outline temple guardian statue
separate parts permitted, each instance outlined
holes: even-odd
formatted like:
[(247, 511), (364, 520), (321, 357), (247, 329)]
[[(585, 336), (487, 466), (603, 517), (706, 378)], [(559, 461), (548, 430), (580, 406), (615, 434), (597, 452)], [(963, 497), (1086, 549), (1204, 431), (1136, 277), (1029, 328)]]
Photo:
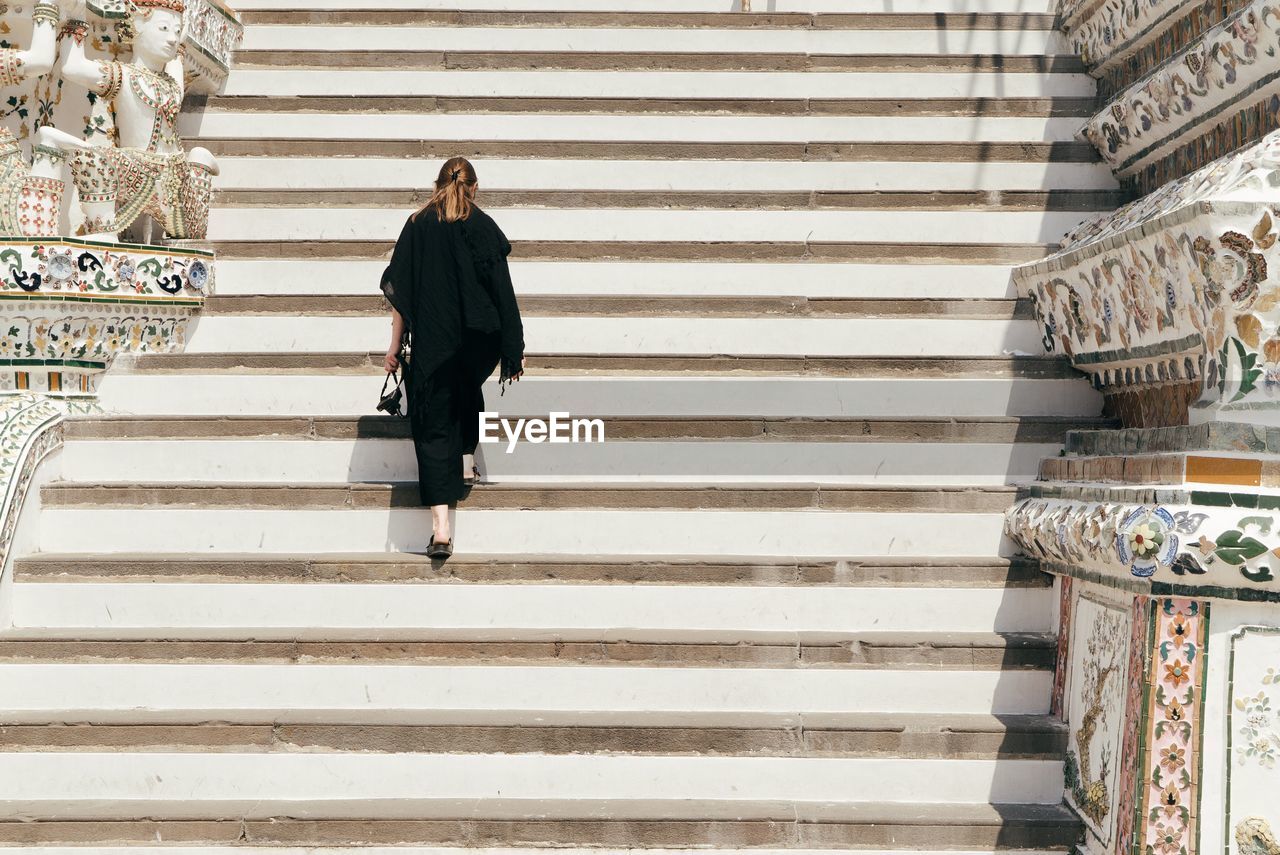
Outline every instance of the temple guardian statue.
[[(34, 237), (57, 235), (65, 186), (62, 178), (67, 152), (85, 147), (80, 139), (46, 125), (35, 132), (32, 160), (29, 164), (16, 137), (8, 127), (0, 126), (0, 235)], [(63, 11), (58, 3), (39, 0), (31, 12), (33, 26), (30, 47), (25, 50), (13, 48), (0, 49), (0, 87), (14, 88), (27, 79), (48, 74), (56, 63), (58, 47), (58, 29)]]
[(90, 145), (77, 150), (69, 162), (85, 217), (84, 231), (89, 239), (114, 240), (144, 212), (154, 218), (172, 239), (202, 239), (206, 236), (212, 177), (219, 172), (215, 158), (203, 147), (186, 153), (177, 134), (177, 121), (184, 95), (183, 69), (180, 54), (184, 6), (182, 0), (135, 0), (130, 18), (133, 34), (131, 62), (92, 59), (85, 54), (86, 25), (83, 21), (83, 2), (79, 6), (80, 17), (67, 27), (71, 36), (61, 70), (64, 79), (82, 85), (114, 105), (117, 145)]
[[(212, 179), (219, 167), (207, 149), (184, 150), (176, 125), (186, 88), (216, 94), (229, 74), (230, 58), (244, 31), (236, 14), (216, 0), (166, 0), (37, 0), (35, 7), (0, 7), (0, 20), (9, 41), (0, 42), (0, 314), (0, 406), (9, 395), (54, 399), (69, 411), (94, 411), (99, 381), (118, 355), (182, 351), (206, 297), (216, 288), (215, 253), (189, 242), (206, 238)], [(189, 47), (193, 58), (188, 67), (181, 55)], [(78, 198), (78, 204), (63, 205), (63, 198)]]

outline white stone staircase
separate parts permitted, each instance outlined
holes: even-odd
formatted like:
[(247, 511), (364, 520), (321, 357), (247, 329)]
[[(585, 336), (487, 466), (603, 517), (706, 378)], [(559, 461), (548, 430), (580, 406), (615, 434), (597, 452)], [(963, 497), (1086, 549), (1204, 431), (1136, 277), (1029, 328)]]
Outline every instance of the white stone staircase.
[[(20, 853), (441, 853), (478, 848), (511, 855), (542, 847), (615, 850), (1066, 852), (1079, 826), (1060, 805), (1064, 732), (1049, 716), (1055, 604), (1045, 576), (1007, 554), (1000, 514), (1069, 427), (1095, 420), (1100, 399), (1062, 364), (1042, 358), (1038, 331), (1008, 285), (1009, 265), (1037, 257), (1071, 224), (1116, 204), (1110, 176), (1070, 134), (1091, 106), (1092, 84), (1059, 46), (1043, 1), (1002, 0), (971, 9), (937, 0), (895, 3), (893, 12), (834, 0), (757, 0), (749, 17), (707, 0), (251, 0), (245, 45), (225, 91), (185, 116), (186, 135), (213, 149), (225, 165), (210, 235), (220, 254), (220, 283), (184, 354), (119, 363), (101, 385), (105, 415), (69, 422), (60, 479), (41, 491), (39, 551), (19, 559), (9, 597), (14, 628), (0, 639), (0, 844)], [(511, 416), (562, 410), (606, 420), (606, 444), (482, 449), (487, 477), (457, 514), (457, 556), (441, 566), (417, 556), (431, 529), (416, 496), (405, 424), (371, 416), (387, 326), (375, 289), (390, 241), (447, 154), (474, 158), (484, 205), (509, 234), (530, 354), (529, 376), (490, 405)]]

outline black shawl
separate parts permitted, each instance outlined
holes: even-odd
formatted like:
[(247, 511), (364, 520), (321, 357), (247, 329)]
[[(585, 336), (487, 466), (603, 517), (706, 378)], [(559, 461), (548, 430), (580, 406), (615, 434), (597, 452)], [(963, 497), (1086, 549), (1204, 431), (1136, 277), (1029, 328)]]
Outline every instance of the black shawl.
[(382, 278), (381, 289), (393, 307), (402, 315), (412, 336), (414, 371), (426, 376), (460, 348), (464, 328), (483, 333), (501, 333), (500, 379), (504, 380), (519, 372), (524, 350), (523, 327), (506, 260), (512, 246), (495, 221), (477, 206), (466, 220), (443, 222), (434, 210), (423, 210), (407, 220)]

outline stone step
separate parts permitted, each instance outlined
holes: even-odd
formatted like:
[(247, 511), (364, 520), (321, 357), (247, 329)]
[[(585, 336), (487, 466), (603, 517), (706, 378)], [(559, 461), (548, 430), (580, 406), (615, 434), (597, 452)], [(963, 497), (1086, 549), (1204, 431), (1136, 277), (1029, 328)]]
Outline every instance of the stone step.
[[(866, 242), (902, 240), (906, 242), (967, 244), (979, 248), (988, 242), (1000, 247), (1010, 243), (1043, 244), (1054, 240), (1089, 217), (1086, 211), (947, 211), (819, 209), (815, 210), (750, 210), (639, 208), (487, 208), (512, 241), (583, 241), (636, 244), (684, 241), (715, 242), (801, 243), (805, 240), (836, 242), (854, 235)], [(209, 227), (220, 241), (394, 241), (412, 210), (390, 210), (384, 207), (314, 208), (310, 207), (236, 208), (223, 206), (209, 211)]]
[[(259, 10), (340, 11), (399, 10), (434, 14), (442, 10), (459, 14), (508, 14), (512, 24), (518, 24), (529, 14), (604, 13), (612, 15), (644, 13), (655, 22), (668, 13), (682, 14), (699, 13), (730, 25), (752, 26), (775, 19), (777, 15), (815, 17), (813, 24), (834, 13), (866, 19), (883, 10), (882, 6), (845, 0), (772, 0), (770, 8), (739, 15), (741, 3), (726, 4), (718, 0), (345, 0), (244, 0), (236, 8), (250, 14)], [(892, 14), (974, 14), (970, 4), (954, 0), (930, 0), (926, 2), (898, 2)], [(1032, 20), (1052, 17), (1053, 4), (1034, 0), (1006, 0), (986, 3), (983, 12), (1030, 14)]]
[[(947, 855), (1050, 855), (1063, 855), (1082, 835), (1080, 821), (1063, 806), (1031, 805), (923, 805), (882, 804), (864, 806), (857, 817), (838, 822), (786, 821), (663, 821), (605, 820), (482, 821), (473, 820), (368, 822), (274, 819), (263, 821), (159, 821), (153, 820), (0, 822), (0, 839), (17, 855), (82, 855), (88, 845), (101, 855), (307, 855), (467, 855), (479, 846), (496, 855), (533, 855), (551, 846), (576, 855), (621, 855), (639, 848), (660, 855), (691, 855), (709, 848), (732, 855), (816, 855), (836, 848), (858, 848), (862, 855), (898, 855), (905, 847), (915, 855), (942, 855), (935, 847), (944, 842)], [(179, 841), (178, 847), (156, 845), (156, 840)]]
[[(489, 483), (473, 490), (466, 500), (470, 509), (509, 510), (525, 508), (639, 511), (644, 510), (770, 510), (853, 511), (865, 513), (1000, 513), (1009, 506), (1017, 493), (1016, 488), (1001, 486), (975, 487), (883, 487), (804, 484), (730, 485), (652, 485), (644, 482), (601, 486), (589, 483), (556, 482), (550, 485)], [(344, 483), (327, 485), (158, 483), (129, 485), (58, 482), (44, 486), (40, 494), (46, 508), (101, 507), (175, 507), (293, 509), (367, 509), (418, 508), (417, 483)]]
[[(1017, 492), (1012, 487), (865, 487), (785, 484), (772, 482), (704, 487), (688, 484), (493, 484), (476, 488), (456, 513), (458, 552), (508, 556), (538, 554), (716, 557), (751, 555), (757, 559), (840, 558), (853, 554), (990, 556), (1009, 552), (1002, 535), (1003, 513)], [(416, 484), (257, 485), (228, 483), (132, 485), (61, 482), (44, 488), (38, 550), (61, 552), (232, 552), (261, 551), (266, 553), (424, 551), (431, 530), (428, 511), (419, 505)]]
[[(513, 240), (513, 259), (545, 261), (729, 262), (866, 262), (914, 265), (985, 264), (1019, 264), (1043, 258), (1056, 245), (1027, 243), (924, 243), (815, 241), (811, 242), (722, 240), (712, 241)], [(326, 239), (314, 237), (306, 240), (256, 238), (216, 239), (199, 244), (215, 251), (221, 259), (287, 259), (291, 261), (381, 259), (383, 268), (393, 248), (395, 238), (367, 239)], [(403, 216), (391, 231), (398, 235)]]
[[(883, 317), (925, 319), (944, 317), (990, 320), (1032, 319), (1030, 299), (842, 298), (791, 296), (719, 296), (547, 295), (520, 295), (521, 314), (525, 317), (673, 317), (774, 319), (792, 317), (879, 318)], [(383, 316), (388, 312), (385, 298), (376, 293), (341, 295), (285, 294), (256, 295), (240, 294), (231, 295), (215, 294), (206, 298), (202, 316), (271, 315), (308, 316)]]
[(497, 16), (483, 13), (383, 13), (338, 12), (331, 20), (325, 15), (250, 13), (239, 64), (247, 52), (297, 49), (347, 51), (353, 50), (456, 51), (538, 51), (560, 53), (605, 53), (631, 56), (647, 52), (723, 54), (727, 53), (844, 55), (859, 54), (1063, 55), (1071, 52), (1063, 39), (1035, 16), (967, 15), (925, 15), (841, 16), (833, 27), (789, 26), (793, 16), (761, 16), (783, 22), (781, 26), (716, 26), (724, 17), (675, 14), (661, 18), (640, 14), (597, 15), (568, 13), (558, 17), (553, 13)]
[[(948, 163), (1100, 163), (1096, 150), (1088, 143), (1064, 140), (1044, 141), (969, 142), (954, 140), (911, 141), (886, 141), (882, 138), (860, 141), (749, 141), (625, 140), (609, 141), (555, 140), (372, 139), (326, 139), (280, 137), (278, 125), (272, 135), (198, 137), (189, 142), (207, 147), (218, 157), (331, 157), (444, 159), (458, 154), (481, 161), (493, 158), (574, 160), (578, 159), (756, 161), (820, 162), (828, 165), (839, 162)], [(545, 174), (530, 170), (526, 162), (525, 168), (541, 187), (552, 183)]]
[(1005, 30), (1017, 33), (1054, 30), (1054, 15), (1047, 12), (998, 12), (948, 11), (918, 12), (842, 12), (766, 11), (743, 15), (725, 14), (723, 9), (691, 11), (692, 3), (671, 1), (668, 9), (654, 10), (652, 1), (631, 9), (621, 9), (619, 3), (598, 3), (594, 10), (572, 0), (538, 9), (526, 1), (523, 8), (485, 8), (480, 3), (469, 8), (462, 1), (449, 4), (426, 2), (396, 7), (394, 3), (363, 7), (359, 3), (340, 6), (298, 3), (282, 8), (265, 8), (260, 0), (249, 5), (241, 4), (247, 42), (265, 26), (305, 26), (311, 34), (318, 27), (352, 27), (369, 26), (405, 28), (442, 27), (454, 33), (470, 28), (483, 28), (498, 40), (504, 28), (578, 28), (591, 31), (626, 28), (662, 31), (665, 37), (680, 38), (680, 33), (702, 29), (767, 32), (767, 41), (775, 44), (796, 31), (815, 41), (840, 30), (935, 30), (940, 31)]
[(226, 84), (225, 94), (276, 96), (307, 95), (396, 95), (584, 97), (839, 98), (856, 91), (860, 97), (890, 98), (907, 97), (941, 98), (968, 97), (1088, 97), (1094, 93), (1094, 80), (1086, 74), (1066, 72), (997, 72), (978, 74), (968, 71), (778, 71), (767, 73), (747, 71), (676, 71), (658, 70), (616, 71), (606, 74), (577, 70), (456, 70), (351, 69), (335, 76), (326, 69), (286, 68), (243, 68), (233, 65)]
[[(645, 658), (681, 662), (661, 645), (812, 644), (838, 648), (816, 653), (813, 661), (857, 664), (864, 634), (867, 646), (902, 650), (911, 662), (918, 648), (954, 650), (965, 665), (994, 650), (984, 664), (1001, 666), (1006, 647), (1019, 647), (991, 633), (1045, 633), (1053, 630), (1052, 595), (1048, 589), (862, 587), (518, 584), (468, 585), (194, 582), (123, 584), (109, 581), (53, 584), (28, 581), (12, 591), (14, 626), (4, 634), (8, 638), (61, 640), (308, 641), (319, 645), (351, 641), (395, 642), (578, 642), (586, 645), (613, 642), (660, 646)], [(423, 649), (424, 657), (487, 661), (485, 645), (455, 644)], [(364, 657), (390, 663), (415, 658), (415, 650), (373, 645)], [(1051, 665), (1043, 637), (1031, 640), (1038, 653), (1028, 664)], [(554, 660), (558, 655), (554, 645), (533, 645), (530, 656)], [(352, 646), (339, 644), (330, 657), (360, 656)], [(781, 649), (785, 662), (796, 661), (795, 649)], [(720, 654), (710, 649), (702, 655), (715, 660)], [(107, 499), (107, 507), (129, 503)]]
[(389, 49), (245, 49), (235, 52), (236, 68), (441, 70), (474, 71), (532, 70), (601, 71), (736, 71), (777, 73), (792, 72), (857, 72), (900, 73), (905, 72), (1035, 74), (1057, 73), (1082, 74), (1086, 67), (1076, 55), (943, 53), (832, 53), (696, 51), (537, 50)]
[[(715, 300), (753, 299), (813, 301), (815, 305), (853, 305), (842, 301), (869, 300), (904, 308), (912, 305), (911, 300), (940, 300), (955, 305), (1014, 299), (1008, 266), (971, 264), (932, 265), (801, 262), (736, 262), (579, 261), (523, 260), (516, 258), (509, 261), (516, 292), (525, 311), (542, 299), (589, 301), (600, 296), (614, 301), (615, 308), (627, 299), (698, 298), (709, 311)], [(215, 297), (329, 297), (379, 299), (374, 287), (386, 267), (386, 258), (305, 260), (287, 258), (219, 258)], [(884, 294), (897, 295), (891, 300), (884, 300)]]
[[(548, 417), (551, 412), (569, 412), (575, 417), (828, 417), (853, 412), (868, 418), (1032, 416), (1094, 416), (1102, 410), (1101, 396), (1057, 361), (1042, 360), (798, 360), (668, 361), (685, 373), (662, 372), (658, 358), (603, 360), (590, 358), (549, 360), (553, 364), (579, 366), (548, 371), (548, 359), (529, 357), (529, 374), (502, 395), (492, 379), (485, 387), (485, 399), (506, 415)], [(100, 385), (100, 403), (104, 412), (136, 415), (373, 416), (382, 380), (381, 357), (328, 356), (272, 354), (251, 359), (216, 355), (148, 356), (131, 369), (121, 359)]]
[[(486, 190), (482, 201), (496, 209), (530, 208), (547, 209), (632, 208), (655, 209), (842, 210), (982, 211), (987, 212), (1035, 211), (1067, 211), (1094, 212), (1119, 205), (1124, 197), (1119, 191), (1099, 190), (1017, 191), (882, 191), (742, 192), (634, 190)], [(309, 188), (221, 189), (214, 202), (218, 207), (239, 208), (262, 207), (269, 208), (388, 208), (403, 212), (424, 206), (432, 194), (430, 189), (376, 188), (315, 190)]]
[[(526, 315), (523, 320), (525, 346), (534, 352), (542, 342), (553, 343), (560, 357), (608, 360), (623, 357), (765, 358), (806, 358), (848, 360), (863, 357), (964, 357), (1002, 359), (1007, 354), (1042, 353), (1042, 332), (1032, 320), (1000, 320), (958, 317), (911, 318), (771, 317), (625, 317), (576, 315), (567, 317)], [(359, 316), (249, 314), (204, 316), (187, 335), (186, 352), (190, 357), (205, 354), (217, 359), (241, 353), (259, 356), (278, 351), (289, 356), (310, 353), (349, 353), (366, 357), (373, 348), (386, 348), (389, 335), (389, 312)]]
[[(938, 192), (1042, 190), (1115, 190), (1115, 180), (1103, 164), (1024, 156), (1029, 149), (1034, 154), (1040, 144), (1027, 143), (1004, 152), (1005, 161), (982, 162), (978, 153), (943, 142), (937, 161), (924, 160), (914, 144), (904, 142), (897, 148), (832, 148), (832, 156), (851, 154), (855, 159), (812, 159), (774, 160), (762, 165), (732, 160), (662, 158), (658, 153), (671, 145), (647, 145), (636, 151), (650, 160), (558, 158), (547, 148), (542, 158), (502, 158), (483, 153), (474, 160), (487, 199), (490, 191), (542, 190), (551, 186), (563, 191), (647, 191), (671, 193), (723, 192)], [(265, 156), (244, 139), (233, 150), (218, 139), (205, 141), (220, 151), (219, 191), (297, 188), (319, 193), (337, 189), (403, 189), (407, 183), (424, 186), (434, 180), (438, 162), (448, 156), (445, 145), (419, 150), (415, 144), (379, 143), (380, 149), (400, 149), (401, 156), (358, 156), (350, 142), (330, 140), (301, 141), (277, 140), (272, 144), (286, 156)], [(693, 146), (693, 157), (711, 158), (711, 151)], [(988, 143), (994, 149), (1006, 148), (1002, 143)], [(313, 150), (290, 154), (288, 148)], [(620, 156), (629, 158), (630, 145)]]
[[(672, 556), (721, 561), (749, 556), (754, 560), (794, 560), (798, 555), (835, 560), (849, 555), (989, 557), (1013, 552), (1002, 533), (1003, 513), (1013, 495), (988, 491), (982, 510), (960, 502), (959, 494), (940, 504), (917, 501), (925, 507), (870, 510), (871, 505), (848, 509), (779, 508), (555, 509), (511, 502), (494, 509), (498, 491), (492, 491), (484, 509), (465, 501), (456, 513), (456, 554), (528, 558), (532, 555), (573, 555), (580, 558), (607, 555), (666, 559)], [(97, 490), (77, 494), (66, 488), (59, 499), (89, 503), (48, 505), (42, 508), (37, 550), (64, 553), (210, 552), (219, 553), (279, 553), (424, 552), (431, 533), (429, 511), (409, 504), (389, 508), (390, 491), (380, 494), (381, 507), (308, 506), (301, 496), (279, 491), (277, 506), (216, 506), (211, 504), (109, 505)], [(167, 491), (167, 499), (211, 500), (213, 490), (200, 493)], [(508, 500), (515, 499), (514, 489), (504, 492)]]
[[(475, 458), (488, 483), (579, 481), (586, 479), (601, 483), (644, 479), (663, 484), (719, 482), (787, 483), (802, 479), (825, 485), (899, 485), (992, 486), (1034, 481), (1040, 461), (1061, 451), (1061, 441), (1004, 443), (886, 442), (809, 438), (791, 442), (785, 439), (624, 439), (602, 430), (605, 441), (589, 444), (532, 442), (522, 437), (522, 427), (503, 428), (495, 414)], [(217, 438), (71, 440), (63, 448), (61, 470), (65, 478), (77, 481), (123, 483), (172, 480), (191, 482), (318, 483), (412, 481), (419, 471), (410, 439), (245, 439)], [(515, 417), (502, 411), (501, 401), (487, 404), (514, 425)], [(565, 438), (574, 430), (563, 415)]]
[[(916, 714), (975, 715), (1047, 715), (1052, 677), (1050, 669), (894, 669), (712, 666), (654, 667), (594, 664), (429, 664), (375, 665), (360, 661), (345, 663), (0, 663), (0, 719), (6, 724), (327, 724), (516, 726), (846, 727), (867, 713), (901, 716)], [(963, 802), (987, 802), (987, 789), (954, 799)], [(1060, 782), (1052, 802), (1060, 801)]]
[[(804, 642), (772, 643), (746, 640), (727, 642), (539, 641), (397, 641), (393, 642), (201, 641), (72, 640), (44, 640), (49, 633), (20, 628), (20, 636), (42, 639), (0, 642), (0, 661), (56, 663), (236, 663), (361, 664), (372, 667), (419, 665), (603, 665), (642, 668), (665, 667), (815, 668), (879, 670), (1053, 670), (1055, 653), (1054, 640), (1042, 636), (931, 634), (893, 635), (874, 633), (852, 636), (840, 643)], [(125, 631), (122, 639), (138, 635)]]
[(624, 557), (528, 556), (517, 559), (459, 554), (444, 563), (423, 556), (382, 552), (346, 555), (265, 555), (253, 553), (212, 556), (147, 552), (134, 554), (34, 554), (14, 559), (14, 578), (19, 582), (212, 582), (216, 581), (322, 583), (396, 582), (401, 583), (511, 583), (631, 585), (660, 584), (879, 587), (1047, 588), (1051, 579), (1027, 558), (906, 558), (871, 557), (834, 560), (748, 561), (654, 559), (642, 562)]
[[(664, 374), (698, 384), (702, 393), (714, 382), (778, 375), (768, 383), (777, 391), (781, 380), (830, 378), (852, 380), (894, 378), (900, 381), (930, 378), (1076, 380), (1078, 376), (1065, 360), (1050, 356), (957, 357), (923, 356), (767, 356), (569, 354), (528, 353), (526, 371), (542, 374), (521, 379), (521, 388), (569, 380), (649, 374)], [(331, 380), (341, 376), (382, 376), (384, 352), (379, 350), (362, 352), (279, 352), (146, 354), (119, 359), (119, 377), (146, 374), (189, 374), (322, 375)], [(577, 412), (595, 415), (669, 415), (668, 410), (615, 410), (607, 404), (581, 407)], [(764, 412), (744, 411), (736, 415), (782, 415), (782, 409), (768, 408)], [(647, 377), (635, 376), (631, 388), (650, 385)], [(816, 413), (810, 408), (792, 415), (809, 416)], [(956, 412), (957, 416), (980, 414)]]
[(905, 757), (923, 759), (1050, 759), (1063, 753), (1066, 741), (1065, 726), (1048, 716), (917, 715), (903, 716), (866, 715), (856, 717), (842, 728), (532, 727), (315, 725), (100, 725), (0, 726), (0, 752), (39, 751), (188, 751), (221, 752), (358, 751), (393, 753), (524, 753), (569, 754), (598, 753), (729, 756), (826, 757)]
[[(922, 116), (1057, 117), (1085, 119), (1096, 113), (1097, 100), (1089, 97), (1022, 98), (980, 97), (879, 99), (875, 98), (793, 99), (768, 98), (712, 99), (684, 98), (616, 98), (460, 97), (426, 95), (335, 97), (320, 95), (280, 96), (208, 95), (189, 94), (184, 105), (190, 113), (253, 112), (344, 114), (356, 112), (374, 114), (447, 114), (454, 117), (487, 113), (557, 115), (673, 115), (844, 116), (914, 117)], [(277, 35), (295, 28), (280, 27), (252, 29), (250, 33)], [(305, 27), (306, 38), (312, 39), (324, 32)], [(396, 27), (388, 33), (412, 33), (411, 29)], [(337, 31), (345, 37), (349, 27)], [(884, 34), (871, 33), (878, 41)], [(495, 31), (485, 30), (486, 39)]]
[[(335, 114), (251, 111), (185, 115), (178, 123), (182, 135), (204, 139), (257, 137), (302, 140), (348, 139), (355, 148), (367, 140), (408, 141), (460, 139), (467, 142), (562, 141), (567, 145), (585, 144), (719, 143), (738, 146), (777, 143), (838, 143), (874, 142), (884, 139), (885, 116), (630, 115), (626, 114), (585, 115), (495, 114), (447, 115), (361, 112)], [(1012, 141), (1040, 142), (1047, 138), (1067, 138), (1079, 127), (1078, 119), (1061, 117), (909, 116), (892, 118), (896, 134), (904, 143), (970, 141), (1008, 144)]]
[[(383, 847), (374, 845), (358, 847), (358, 851), (344, 847), (310, 847), (272, 846), (264, 847), (240, 845), (192, 845), (177, 847), (144, 844), (141, 849), (128, 846), (94, 846), (95, 855), (184, 855), (467, 855), (468, 850), (409, 846)], [(12, 855), (83, 855), (84, 848), (56, 846), (9, 846)], [(913, 855), (991, 855), (992, 850), (935, 850), (913, 849)], [(820, 855), (822, 850), (786, 849), (752, 849), (753, 855)], [(486, 846), (486, 850), (494, 855), (536, 855), (538, 850)], [(693, 855), (707, 850), (650, 849), (656, 855)], [(605, 849), (593, 847), (587, 850), (594, 855), (622, 855), (632, 850)], [(1062, 855), (1066, 851), (1034, 850), (1021, 850), (1010, 855)], [(898, 855), (900, 850), (864, 849), (859, 855)], [(729, 855), (745, 855), (745, 850), (719, 849)], [(584, 849), (566, 849), (566, 855), (582, 855)], [(175, 824), (166, 824), (166, 828), (172, 828)], [(92, 823), (95, 828), (101, 824)]]
[[(745, 417), (720, 417), (713, 419), (669, 417), (616, 417), (603, 419), (607, 438), (621, 440), (682, 439), (689, 440), (740, 440), (763, 443), (785, 441), (861, 443), (1007, 443), (1060, 444), (1068, 430), (1101, 430), (1115, 427), (1114, 419), (1041, 416), (1037, 417), (908, 419)], [(380, 415), (357, 417), (317, 417), (295, 416), (263, 417), (122, 416), (80, 415), (67, 420), (64, 430), (67, 441), (122, 440), (309, 440), (313, 441), (407, 439), (411, 437), (408, 420)]]
[(1061, 798), (1062, 761), (1031, 759), (935, 759), (505, 754), (397, 754), (340, 752), (211, 753), (109, 752), (14, 752), (0, 754), (0, 815), (8, 819), (113, 820), (131, 817), (157, 819), (263, 819), (286, 816), (320, 819), (587, 819), (738, 819), (845, 818), (869, 801), (1058, 804)]

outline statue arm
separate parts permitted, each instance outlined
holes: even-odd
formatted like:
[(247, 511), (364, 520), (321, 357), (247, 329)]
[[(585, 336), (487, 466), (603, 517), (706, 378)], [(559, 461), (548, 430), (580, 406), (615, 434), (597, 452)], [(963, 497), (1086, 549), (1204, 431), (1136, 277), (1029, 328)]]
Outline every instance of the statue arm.
[(72, 41), (62, 66), (62, 74), (64, 78), (85, 87), (99, 95), (109, 99), (114, 97), (119, 92), (125, 72), (124, 64), (117, 61), (102, 61), (89, 59), (86, 55), (82, 36), (75, 36)]
[(57, 29), (60, 17), (60, 9), (56, 3), (39, 0), (32, 9), (33, 33), (30, 48), (24, 51), (18, 51), (18, 60), (22, 75), (26, 77), (44, 76), (53, 69), (57, 56)]

